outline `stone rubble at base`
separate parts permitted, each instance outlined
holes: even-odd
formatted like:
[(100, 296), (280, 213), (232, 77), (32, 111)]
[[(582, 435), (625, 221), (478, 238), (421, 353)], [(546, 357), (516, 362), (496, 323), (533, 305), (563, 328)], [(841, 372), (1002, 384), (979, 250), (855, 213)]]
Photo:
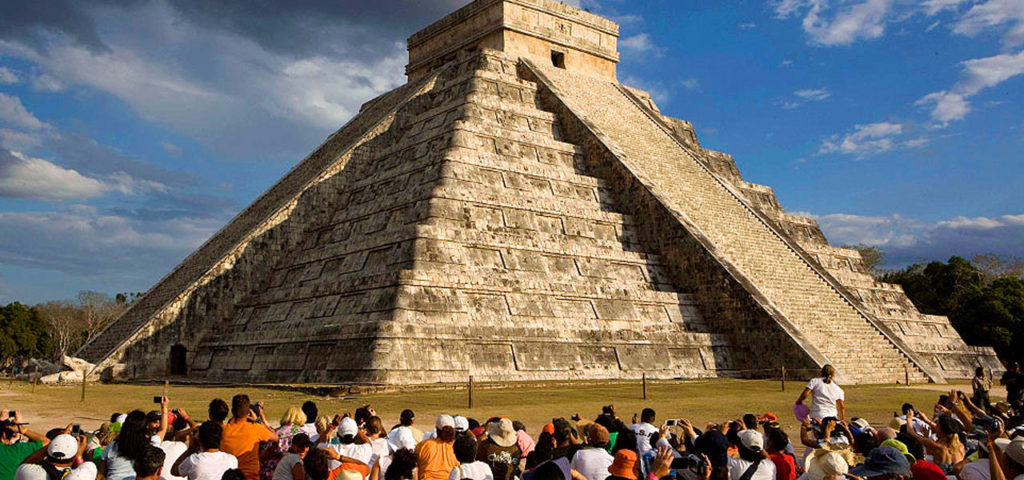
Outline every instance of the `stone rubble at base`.
[(898, 286), (879, 282), (868, 275), (857, 251), (831, 247), (814, 220), (786, 214), (770, 188), (743, 181), (731, 156), (702, 148), (690, 123), (662, 115), (647, 93), (617, 84), (615, 76), (617, 24), (549, 0), (478, 0), (410, 37), (409, 83), (366, 103), (356, 116), (150, 290), (142, 299), (76, 355), (97, 364), (106, 378), (147, 379), (186, 374), (190, 380), (217, 382), (410, 384), (465, 381), (469, 374), (482, 381), (746, 376), (777, 376), (782, 365), (801, 378), (825, 363), (834, 364), (845, 382), (938, 381), (970, 377), (976, 364), (1002, 371), (992, 349), (967, 346), (945, 318), (920, 314)]

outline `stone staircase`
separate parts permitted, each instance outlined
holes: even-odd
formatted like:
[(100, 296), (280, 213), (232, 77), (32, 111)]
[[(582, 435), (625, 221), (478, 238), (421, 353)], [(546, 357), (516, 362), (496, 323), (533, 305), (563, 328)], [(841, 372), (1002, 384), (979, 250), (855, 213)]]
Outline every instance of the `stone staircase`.
[(714, 245), (715, 253), (721, 260), (729, 263), (820, 351), (839, 371), (844, 378), (862, 383), (890, 383), (903, 380), (906, 370), (914, 382), (928, 381), (931, 374), (924, 371), (897, 341), (887, 335), (839, 290), (832, 279), (809, 263), (795, 248), (761, 218), (737, 195), (698, 161), (617, 84), (604, 79), (572, 74), (560, 69), (529, 65), (568, 108), (614, 145), (608, 147), (621, 153), (620, 159), (679, 218), (686, 220)]

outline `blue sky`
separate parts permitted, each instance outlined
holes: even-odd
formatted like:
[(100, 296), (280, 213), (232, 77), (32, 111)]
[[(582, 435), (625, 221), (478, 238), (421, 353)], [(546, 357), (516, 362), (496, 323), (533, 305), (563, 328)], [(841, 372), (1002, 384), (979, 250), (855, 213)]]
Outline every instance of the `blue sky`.
[[(274, 4), (241, 0), (148, 0), (77, 2), (67, 0), (7, 6), (0, 20), (0, 303), (17, 300), (29, 303), (72, 297), (78, 290), (144, 291), (353, 115), (361, 103), (404, 82), (405, 37), (463, 4), (466, 0), (409, 1), (308, 0)], [(788, 211), (817, 217), (833, 244), (867, 243), (884, 248), (889, 266), (991, 252), (1024, 257), (1024, 13), (1024, 0), (855, 0), (663, 1), (577, 0), (573, 3), (621, 23), (619, 80), (651, 92), (664, 113), (693, 122), (703, 146), (733, 154), (746, 180), (772, 186)]]

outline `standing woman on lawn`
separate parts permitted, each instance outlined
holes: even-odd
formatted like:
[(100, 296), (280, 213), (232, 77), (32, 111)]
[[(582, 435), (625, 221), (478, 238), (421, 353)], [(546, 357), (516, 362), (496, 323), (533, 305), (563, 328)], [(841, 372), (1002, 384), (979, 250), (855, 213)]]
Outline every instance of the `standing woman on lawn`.
[(832, 365), (827, 364), (822, 367), (820, 376), (814, 378), (809, 382), (796, 401), (796, 405), (802, 405), (806, 398), (811, 394), (810, 418), (819, 419), (830, 417), (837, 417), (841, 422), (846, 422), (845, 396), (844, 391), (835, 381), (836, 370)]

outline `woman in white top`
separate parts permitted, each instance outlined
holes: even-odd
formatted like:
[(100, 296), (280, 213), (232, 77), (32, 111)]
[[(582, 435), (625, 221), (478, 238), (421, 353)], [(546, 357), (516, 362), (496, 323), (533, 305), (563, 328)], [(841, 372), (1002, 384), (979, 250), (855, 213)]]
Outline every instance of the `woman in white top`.
[(741, 430), (737, 435), (740, 441), (738, 448), (738, 457), (728, 457), (728, 464), (730, 480), (776, 480), (776, 466), (764, 450), (764, 442), (763, 437), (757, 430)]
[(832, 365), (827, 364), (822, 367), (820, 376), (812, 379), (801, 393), (796, 401), (796, 405), (802, 405), (808, 395), (812, 396), (810, 408), (810, 418), (820, 419), (828, 417), (835, 417), (844, 422), (846, 421), (845, 398), (842, 388), (837, 385), (834, 379), (836, 371)]

